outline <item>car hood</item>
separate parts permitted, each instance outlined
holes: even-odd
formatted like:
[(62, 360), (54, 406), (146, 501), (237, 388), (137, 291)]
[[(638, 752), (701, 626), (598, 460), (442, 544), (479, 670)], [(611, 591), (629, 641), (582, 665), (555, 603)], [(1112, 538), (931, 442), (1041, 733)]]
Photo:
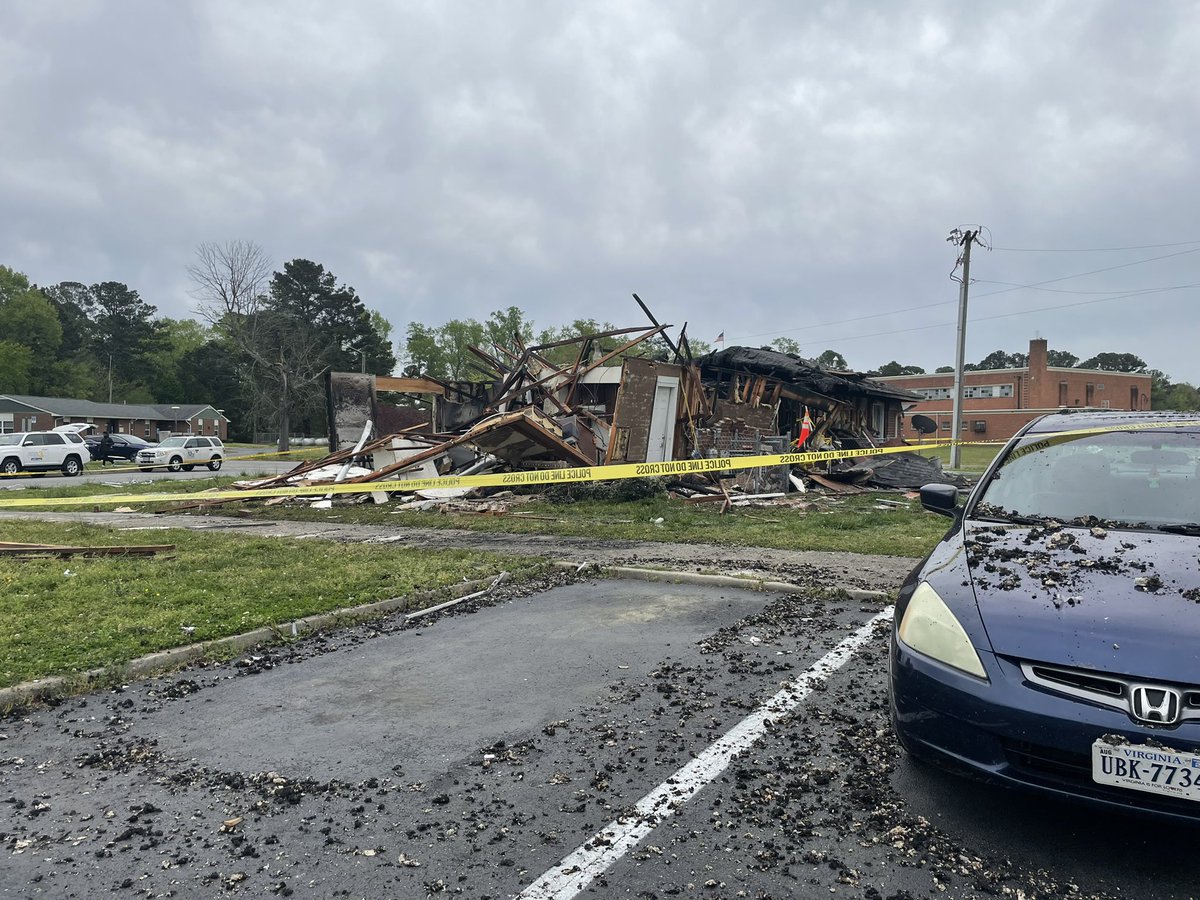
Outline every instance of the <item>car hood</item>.
[(1197, 682), (1200, 664), (1200, 539), (1193, 536), (1083, 528), (993, 526), (970, 522), (964, 529), (965, 557), (980, 614), (993, 650), (1000, 655), (1120, 673), (1144, 678), (1186, 682)]

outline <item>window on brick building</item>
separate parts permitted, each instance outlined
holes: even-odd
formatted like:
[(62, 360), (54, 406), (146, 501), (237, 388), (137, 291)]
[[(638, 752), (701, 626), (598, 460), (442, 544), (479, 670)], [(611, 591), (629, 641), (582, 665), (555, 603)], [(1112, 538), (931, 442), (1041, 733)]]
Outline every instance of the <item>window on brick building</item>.
[(1065, 381), (1059, 381), (1059, 395), (1058, 404), (1063, 407), (1067, 406), (1068, 400), (1068, 383)]
[(964, 398), (969, 399), (1003, 397), (1013, 397), (1013, 384), (995, 384), (993, 385), (977, 385), (967, 386), (964, 390)]

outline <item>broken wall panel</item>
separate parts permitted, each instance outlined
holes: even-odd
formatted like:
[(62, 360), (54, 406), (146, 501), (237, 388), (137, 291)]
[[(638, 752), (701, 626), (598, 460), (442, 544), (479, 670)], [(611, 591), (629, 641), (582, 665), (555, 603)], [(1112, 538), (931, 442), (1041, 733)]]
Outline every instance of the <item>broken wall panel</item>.
[(327, 418), (330, 426), (329, 439), (330, 452), (353, 447), (361, 436), (365, 425), (376, 420), (375, 410), (376, 402), (374, 376), (369, 374), (334, 372), (326, 372), (326, 390)]
[(447, 400), (441, 400), (434, 405), (434, 426), (438, 433), (451, 433), (470, 426), (487, 415), (486, 409), (489, 401), (484, 399), (455, 402)]
[[(677, 441), (679, 413), (682, 407), (679, 388), (681, 370), (680, 366), (639, 358), (631, 358), (624, 360), (620, 385), (615, 403), (610, 444), (606, 462), (644, 462), (651, 458), (672, 459)], [(656, 444), (651, 447), (652, 437)]]
[(775, 433), (777, 412), (775, 406), (761, 405), (756, 406), (748, 403), (737, 403), (719, 398), (713, 401), (710, 423), (715, 426), (719, 425), (727, 428), (753, 430), (765, 433)]

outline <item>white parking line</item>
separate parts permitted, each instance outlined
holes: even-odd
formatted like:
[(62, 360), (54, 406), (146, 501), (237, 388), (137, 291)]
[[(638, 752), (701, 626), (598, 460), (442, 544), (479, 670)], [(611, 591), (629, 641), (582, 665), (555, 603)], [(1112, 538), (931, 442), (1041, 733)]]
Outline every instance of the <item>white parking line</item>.
[(570, 900), (583, 890), (700, 790), (722, 773), (737, 754), (745, 750), (766, 731), (766, 722), (790, 712), (811, 693), (814, 684), (846, 664), (858, 649), (873, 638), (877, 623), (891, 619), (894, 608), (888, 607), (850, 635), (801, 675), (636, 803), (636, 814), (615, 820), (542, 875), (518, 895), (518, 900)]

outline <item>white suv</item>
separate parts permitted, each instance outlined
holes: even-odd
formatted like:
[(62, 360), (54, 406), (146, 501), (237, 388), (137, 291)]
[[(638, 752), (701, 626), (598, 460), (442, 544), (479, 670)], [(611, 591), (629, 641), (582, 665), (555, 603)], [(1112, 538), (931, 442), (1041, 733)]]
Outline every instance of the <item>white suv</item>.
[(156, 467), (166, 467), (168, 471), (175, 472), (182, 470), (191, 471), (198, 465), (205, 465), (212, 471), (220, 470), (223, 460), (224, 448), (220, 439), (216, 437), (206, 437), (181, 435), (167, 438), (156, 446), (138, 451), (135, 464), (143, 471), (150, 471)]
[(43, 473), (52, 470), (60, 470), (65, 476), (77, 476), (82, 472), (89, 455), (85, 442), (79, 434), (58, 432), (17, 432), (0, 435), (0, 476), (12, 476), (24, 471)]

